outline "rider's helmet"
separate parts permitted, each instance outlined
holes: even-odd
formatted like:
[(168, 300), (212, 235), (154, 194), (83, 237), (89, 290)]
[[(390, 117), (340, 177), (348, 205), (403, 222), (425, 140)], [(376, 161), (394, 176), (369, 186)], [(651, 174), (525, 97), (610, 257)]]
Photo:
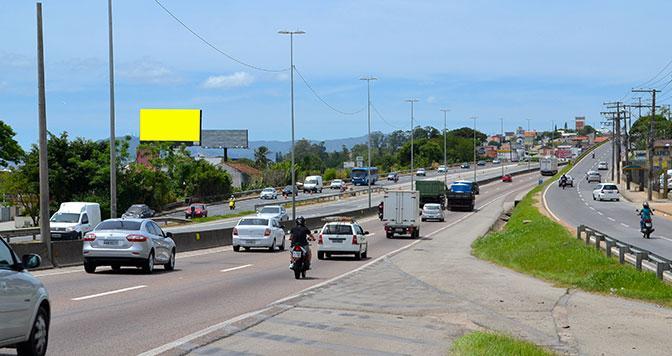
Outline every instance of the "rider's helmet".
[(642, 208), (649, 208), (649, 206), (648, 202), (643, 202), (642, 206), (644, 207)]
[(300, 216), (296, 218), (295, 222), (297, 226), (305, 226), (305, 218), (302, 216)]

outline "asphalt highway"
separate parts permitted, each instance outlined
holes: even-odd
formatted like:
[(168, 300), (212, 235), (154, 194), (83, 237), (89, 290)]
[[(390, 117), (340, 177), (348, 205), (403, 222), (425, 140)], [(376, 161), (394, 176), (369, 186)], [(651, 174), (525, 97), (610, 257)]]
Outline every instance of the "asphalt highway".
[[(412, 239), (386, 239), (382, 224), (375, 217), (361, 220), (362, 227), (369, 231), (369, 258), (360, 262), (346, 257), (322, 261), (314, 260), (314, 269), (308, 272), (309, 279), (295, 280), (288, 266), (288, 252), (251, 251), (235, 253), (228, 247), (182, 253), (177, 255), (175, 272), (163, 272), (158, 268), (154, 275), (142, 275), (135, 269), (124, 269), (119, 273), (113, 273), (110, 269), (102, 268), (96, 274), (85, 274), (81, 266), (34, 272), (45, 284), (50, 294), (52, 306), (52, 318), (48, 352), (52, 355), (121, 355), (136, 354), (149, 350), (226, 320), (264, 307), (270, 303), (357, 268), (371, 260), (412, 243)], [(513, 183), (492, 182), (481, 187), (481, 193), (477, 198), (477, 207), (505, 200), (510, 201), (519, 193), (529, 190), (538, 180), (538, 172), (514, 177)], [(421, 237), (456, 223), (468, 224), (470, 220), (462, 221), (471, 215), (478, 219), (478, 213), (446, 211), (446, 223), (431, 222), (421, 223)], [(13, 350), (0, 350), (0, 354), (13, 354)]]
[[(607, 144), (600, 147), (596, 150), (595, 160), (589, 154), (571, 170), (569, 175), (573, 177), (575, 187), (562, 190), (556, 183), (549, 187), (545, 194), (547, 206), (553, 214), (563, 221), (573, 226), (583, 224), (634, 246), (645, 249), (668, 259), (672, 259), (672, 221), (653, 215), (653, 225), (656, 230), (650, 239), (643, 239), (639, 227), (640, 219), (635, 210), (641, 208), (641, 202), (628, 202), (621, 198), (619, 202), (613, 201), (593, 201), (592, 190), (598, 183), (588, 183), (585, 179), (585, 175), (588, 170), (597, 170), (597, 163), (604, 160), (610, 164), (611, 146)], [(607, 182), (610, 177), (609, 171), (599, 171), (602, 175), (602, 182)]]

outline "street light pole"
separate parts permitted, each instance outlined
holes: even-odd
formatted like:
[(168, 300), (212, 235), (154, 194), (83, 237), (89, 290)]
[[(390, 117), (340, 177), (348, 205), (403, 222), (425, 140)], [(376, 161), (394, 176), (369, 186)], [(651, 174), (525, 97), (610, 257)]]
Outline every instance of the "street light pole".
[(449, 110), (451, 109), (441, 109), (441, 110), (444, 114), (444, 128), (443, 132), (444, 140), (444, 185), (448, 184), (447, 183), (447, 112), (451, 111)]
[[(526, 146), (526, 150), (528, 165), (528, 170), (530, 169), (531, 161), (531, 157), (530, 152), (528, 152), (527, 145)], [(528, 124), (527, 126), (528, 128), (528, 132), (532, 132), (530, 130), (530, 123), (531, 119), (527, 118), (529, 119), (526, 119)], [(532, 137), (531, 142), (532, 140), (532, 147), (534, 144), (535, 137)], [(531, 147), (528, 150), (531, 151)]]
[(473, 179), (474, 183), (476, 182), (477, 178), (477, 168), (476, 141), (476, 121), (477, 117), (470, 117), (473, 121), (473, 130), (472, 128), (473, 134), (473, 156), (474, 172), (473, 170), (474, 175)]
[(297, 30), (298, 31), (278, 31), (279, 34), (290, 36), (290, 65), (291, 107), (291, 164), (292, 198), (292, 219), (296, 221), (296, 183), (295, 160), (295, 139), (294, 96), (294, 75), (293, 52), (293, 36), (296, 35), (305, 34), (305, 32)]
[[(503, 118), (500, 118), (501, 128), (501, 132), (503, 138), (504, 135), (503, 122)], [(502, 177), (503, 177), (505, 173), (504, 164), (502, 163), (500, 163), (502, 167)], [(500, 145), (500, 151), (501, 149), (501, 144)], [(501, 142), (501, 140), (499, 141)]]
[(110, 218), (116, 218), (117, 214), (117, 201), (116, 168), (116, 159), (115, 112), (114, 72), (113, 51), (113, 36), (112, 13), (112, 0), (108, 0), (108, 35), (109, 57), (109, 80), (110, 102), (110, 137), (109, 141), (110, 149), (109, 153), (110, 157)]
[(414, 99), (408, 99), (404, 101), (411, 103), (411, 131), (410, 136), (411, 134), (411, 170), (410, 174), (411, 178), (411, 190), (414, 190), (414, 135), (414, 103), (418, 102), (420, 100)]
[(368, 134), (367, 138), (368, 144), (368, 165), (367, 172), (368, 194), (368, 206), (370, 209), (372, 205), (371, 198), (371, 152), (371, 136), (370, 138), (371, 130), (371, 114), (370, 107), (371, 109), (370, 88), (370, 81), (378, 79), (374, 77), (370, 76), (361, 78), (359, 79), (367, 81), (367, 110), (368, 130)]

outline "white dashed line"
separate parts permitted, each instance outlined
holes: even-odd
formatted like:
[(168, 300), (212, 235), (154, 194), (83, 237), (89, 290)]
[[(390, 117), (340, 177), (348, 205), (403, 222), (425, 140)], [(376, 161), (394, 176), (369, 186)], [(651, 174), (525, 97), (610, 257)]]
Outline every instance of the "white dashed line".
[(588, 207), (592, 210), (595, 211), (595, 208), (593, 207)]
[(231, 268), (225, 269), (220, 270), (220, 272), (228, 272), (237, 270), (245, 268), (250, 267), (253, 265), (251, 264), (246, 264), (248, 265), (244, 265)]
[(621, 225), (627, 228), (631, 227), (630, 226), (626, 224), (622, 223), (620, 223)]
[(614, 221), (615, 223), (615, 219), (611, 218), (612, 217), (607, 217), (610, 221)]
[(603, 213), (598, 211), (597, 213), (602, 216), (604, 216), (604, 214)]
[(113, 294), (121, 293), (147, 287), (146, 285), (141, 285), (133, 287), (132, 287), (115, 290), (96, 294), (92, 295), (74, 298), (70, 299), (74, 301), (79, 301), (84, 300), (105, 296)]

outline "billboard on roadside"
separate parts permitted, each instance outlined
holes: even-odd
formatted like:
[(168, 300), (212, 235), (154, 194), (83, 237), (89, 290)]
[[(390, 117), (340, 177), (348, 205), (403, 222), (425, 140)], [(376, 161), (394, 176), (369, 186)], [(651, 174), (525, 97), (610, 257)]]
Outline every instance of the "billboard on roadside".
[(155, 141), (182, 142), (190, 144), (199, 144), (201, 141), (201, 129), (202, 113), (200, 109), (140, 109), (140, 142)]
[(249, 148), (248, 136), (248, 132), (247, 128), (242, 130), (202, 130), (202, 137), (201, 146), (208, 148), (234, 148), (245, 149)]

